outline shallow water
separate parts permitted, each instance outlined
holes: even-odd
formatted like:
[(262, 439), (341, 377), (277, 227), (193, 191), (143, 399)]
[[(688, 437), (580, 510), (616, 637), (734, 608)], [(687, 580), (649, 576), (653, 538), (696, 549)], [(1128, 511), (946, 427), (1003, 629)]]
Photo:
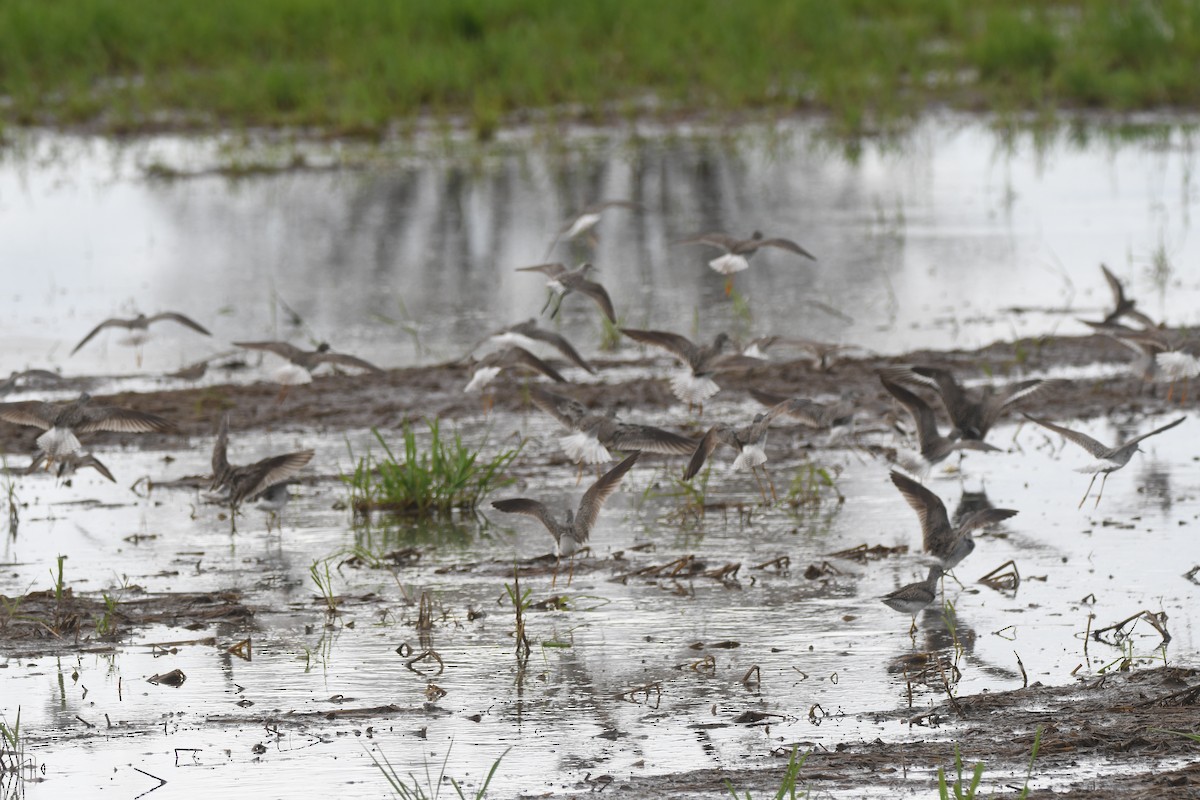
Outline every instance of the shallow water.
[[(424, 779), (424, 762), (473, 787), (502, 753), (494, 795), (585, 792), (587, 779), (776, 763), (769, 750), (793, 742), (833, 750), (839, 742), (954, 737), (954, 719), (935, 730), (906, 723), (946, 698), (940, 682), (909, 684), (892, 665), (915, 650), (956, 654), (942, 609), (923, 614), (914, 645), (905, 618), (877, 598), (925, 573), (913, 553), (860, 564), (828, 555), (860, 544), (919, 547), (918, 520), (888, 480), (886, 467), (849, 450), (814, 450), (814, 464), (837, 470), (844, 506), (827, 493), (815, 507), (759, 509), (753, 480), (728, 473), (719, 453), (707, 499), (745, 505), (691, 519), (670, 492), (681, 461), (645, 458), (606, 507), (593, 534), (593, 553), (553, 589), (547, 564), (530, 565), (551, 543), (532, 520), (495, 514), (367, 529), (352, 526), (342, 486), (327, 479), (302, 486), (284, 513), (283, 533), (266, 533), (263, 513), (248, 508), (237, 535), (193, 490), (128, 488), (141, 475), (160, 483), (208, 471), (209, 441), (176, 453), (105, 452), (119, 486), (86, 471), (65, 487), (42, 475), (19, 479), (20, 531), (0, 549), (0, 594), (48, 588), (56, 556), (66, 554), (65, 583), (79, 593), (238, 591), (256, 612), (251, 662), (225, 652), (247, 632), (236, 626), (145, 627), (113, 650), (6, 647), (0, 709), (11, 722), (17, 709), (45, 781), (0, 786), (35, 798), (98, 790), (138, 796), (166, 778), (165, 792), (388, 794), (370, 754)], [(565, 212), (597, 197), (638, 197), (650, 211), (606, 217), (596, 261), (629, 325), (790, 333), (888, 350), (978, 345), (1000, 338), (1082, 330), (1072, 315), (1093, 315), (1110, 300), (1096, 263), (1112, 265), (1147, 310), (1179, 325), (1200, 323), (1200, 286), (1190, 234), (1191, 150), (1184, 133), (1112, 147), (1106, 140), (1000, 141), (977, 123), (925, 124), (897, 149), (869, 147), (851, 162), (800, 126), (782, 136), (602, 143), (563, 153), (502, 151), (471, 162), (440, 156), (349, 172), (302, 171), (241, 179), (147, 180), (138, 167), (161, 158), (201, 160), (202, 144), (164, 139), (134, 147), (46, 136), (0, 162), (0, 263), (19, 266), (0, 302), (3, 370), (49, 365), (71, 374), (137, 374), (132, 354), (105, 334), (69, 359), (67, 352), (104, 315), (178, 308), (211, 325), (219, 343), (179, 330), (146, 348), (145, 371), (176, 368), (245, 338), (325, 339), (387, 367), (458, 355), (487, 330), (536, 314), (543, 297), (539, 282), (511, 268), (538, 261)], [(1016, 687), (1092, 676), (1125, 654), (1083, 636), (1144, 609), (1169, 615), (1170, 645), (1142, 622), (1130, 641), (1139, 665), (1196, 662), (1199, 586), (1183, 575), (1200, 557), (1194, 541), (1200, 513), (1191, 420), (1177, 435), (1158, 437), (1109, 481), (1100, 507), (1075, 508), (1087, 482), (1082, 451), (1030, 426), (996, 428), (991, 437), (1006, 453), (967, 455), (960, 474), (936, 473), (928, 484), (953, 510), (966, 490), (1021, 513), (989, 534), (946, 584), (959, 644), (957, 695)], [(753, 315), (738, 313), (697, 249), (669, 247), (671, 239), (708, 227), (757, 228), (795, 237), (822, 259), (814, 266), (774, 252), (736, 279)], [(460, 423), (468, 441), (530, 439), (514, 493), (577, 499), (571, 468), (544, 465), (559, 432), (544, 417), (500, 416)], [(230, 449), (235, 463), (312, 446), (323, 476), (351, 467), (347, 446), (364, 453), (371, 436), (292, 431), (242, 435)], [(513, 654), (513, 615), (504, 590), (515, 558), (535, 602), (562, 593), (567, 610), (528, 612), (533, 654), (522, 671)], [(772, 470), (781, 492), (806, 466), (802, 432), (772, 432)], [(408, 668), (397, 647), (423, 648), (414, 626), (422, 591), (435, 605), (429, 643), (446, 666)], [(693, 554), (711, 569), (739, 563), (736, 580), (631, 575)], [(356, 544), (379, 553), (415, 545), (421, 560), (393, 570), (337, 566)], [(1169, 421), (1131, 413), (1076, 426), (1106, 441)], [(563, 325), (589, 354), (599, 345), (593, 308), (568, 299)], [(329, 558), (342, 613), (329, 621), (308, 570)], [(975, 580), (1012, 558), (1023, 580), (1015, 591), (996, 591)], [(705, 418), (736, 418), (750, 407), (720, 395)], [(179, 668), (188, 676), (181, 688), (149, 685), (145, 678)], [(271, 298), (276, 291), (305, 321), (293, 330)], [(101, 390), (160, 386), (141, 377), (104, 382)], [(1043, 774), (1043, 787), (1090, 775), (1087, 763), (1072, 775)], [(736, 722), (746, 710), (773, 714), (767, 726)], [(813, 298), (848, 318), (795, 307)], [(1013, 315), (1010, 305), (1073, 310)], [(898, 789), (928, 795), (929, 775)], [(806, 567), (829, 564), (825, 576), (809, 580)], [(756, 567), (786, 555), (788, 570)], [(1096, 379), (1109, 367), (1071, 374)], [(374, 709), (334, 720), (327, 713)], [(761, 684), (742, 683), (756, 665)], [(183, 641), (164, 654), (150, 645)]]
[[(0, 299), (1, 371), (39, 365), (81, 375), (139, 372), (117, 333), (107, 331), (71, 358), (69, 351), (96, 323), (112, 315), (177, 308), (212, 328), (213, 340), (165, 323), (145, 352), (147, 370), (175, 369), (244, 339), (285, 338), (304, 343), (325, 340), (388, 367), (455, 357), (490, 330), (536, 315), (544, 299), (540, 277), (513, 270), (543, 261), (562, 219), (597, 198), (632, 198), (645, 211), (610, 210), (600, 224), (598, 248), (558, 246), (553, 259), (594, 261), (624, 323), (636, 327), (667, 327), (708, 338), (722, 327), (746, 336), (780, 332), (896, 353), (920, 347), (976, 346), (1020, 336), (1087, 332), (1073, 316), (1093, 316), (1111, 301), (1097, 264), (1112, 266), (1147, 312), (1176, 325), (1200, 323), (1200, 244), (1191, 233), (1194, 147), (1190, 128), (1162, 124), (1127, 142), (1112, 130), (1084, 125), (1057, 134), (998, 136), (977, 120), (950, 117), (928, 121), (900, 140), (866, 143), (854, 159), (802, 122), (726, 136), (607, 137), (560, 149), (519, 134), (491, 149), (459, 155), (437, 148), (424, 158), (365, 158), (366, 168), (345, 171), (295, 170), (233, 179), (206, 171), (215, 165), (280, 158), (276, 150), (239, 157), (223, 141), (159, 138), (131, 144), (40, 134), (0, 152), (0, 257), (8, 281)], [(722, 278), (705, 266), (713, 251), (670, 242), (706, 229), (746, 235), (755, 228), (795, 239), (820, 258), (816, 264), (780, 251), (764, 251), (736, 281), (750, 315), (724, 299)], [(563, 328), (586, 354), (597, 350), (599, 327), (590, 301), (573, 296), (565, 303)], [(198, 174), (191, 179), (165, 180), (148, 176), (164, 164)], [(299, 324), (278, 304), (276, 296), (297, 313)]]

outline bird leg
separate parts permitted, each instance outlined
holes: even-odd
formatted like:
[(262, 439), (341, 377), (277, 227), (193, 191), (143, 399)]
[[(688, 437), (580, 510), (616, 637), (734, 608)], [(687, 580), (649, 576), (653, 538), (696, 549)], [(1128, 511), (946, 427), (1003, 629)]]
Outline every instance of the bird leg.
[(732, 275), (728, 275), (726, 280), (724, 292), (726, 297), (731, 297), (733, 292), (733, 279)]
[(1103, 490), (1109, 473), (1105, 471), (1102, 481), (1101, 486), (1096, 499), (1094, 508), (1098, 508), (1099, 503), (1102, 496)]
[(574, 559), (574, 551), (569, 558), (569, 569), (567, 585), (569, 587), (573, 579)]
[(578, 465), (576, 486), (580, 486), (582, 478), (582, 474), (584, 470), (584, 464), (581, 460)]
[(551, 588), (554, 589), (556, 585), (557, 577), (561, 562), (561, 556), (556, 556), (555, 566), (552, 575), (552, 579)]
[(764, 506), (768, 504), (766, 496), (766, 493), (761, 480), (758, 475), (757, 467), (751, 467), (752, 476), (753, 475), (760, 493), (760, 497)]
[(288, 394), (290, 390), (290, 385), (286, 384), (282, 385), (279, 393), (276, 398), (275, 405), (282, 405)]
[(915, 635), (918, 630), (916, 620), (916, 613), (912, 617), (911, 627), (909, 633), (910, 637), (914, 645), (916, 644), (915, 639)]
[(1172, 401), (1173, 392), (1177, 380), (1172, 380), (1168, 388), (1168, 393), (1166, 397), (1166, 400), (1168, 403)]
[(548, 289), (547, 292), (547, 299), (541, 310), (540, 314), (544, 315), (546, 311), (554, 300), (555, 294), (553, 291)]
[(1094, 473), (1087, 489), (1077, 508), (1082, 508), (1083, 503), (1085, 502), (1089, 493), (1091, 489), (1094, 484), (1095, 478), (1101, 473), (1097, 472), (1098, 473)]
[(135, 348), (135, 358), (136, 366), (140, 369), (142, 365), (143, 359), (143, 349), (140, 345)]
[(772, 479), (770, 478), (764, 463), (761, 467), (763, 475), (766, 479), (771, 492), (773, 503), (778, 504), (778, 499), (775, 486)]

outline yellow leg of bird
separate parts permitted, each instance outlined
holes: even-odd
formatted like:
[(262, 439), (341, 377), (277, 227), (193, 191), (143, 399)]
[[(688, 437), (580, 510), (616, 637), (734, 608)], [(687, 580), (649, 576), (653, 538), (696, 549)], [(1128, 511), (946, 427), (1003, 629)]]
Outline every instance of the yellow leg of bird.
[[(1090, 491), (1094, 484), (1095, 478), (1101, 473), (1094, 473), (1087, 489), (1077, 508), (1082, 508), (1083, 503), (1085, 502)], [(1098, 498), (1097, 501), (1098, 504)]]
[(569, 588), (573, 579), (574, 557), (574, 553), (571, 554), (569, 561), (569, 569), (567, 585)]
[(286, 384), (282, 385), (279, 393), (276, 398), (276, 405), (282, 405), (288, 394), (290, 390), (290, 386)]
[(584, 465), (581, 460), (578, 465), (576, 486), (580, 486), (582, 478), (582, 474), (584, 470)]
[(762, 481), (759, 476), (756, 467), (752, 467), (751, 470), (757, 485), (763, 505), (768, 505), (765, 488), (764, 487)]
[(552, 575), (552, 581), (551, 588), (554, 589), (556, 585), (557, 577), (558, 572), (560, 567), (561, 559), (560, 557), (556, 557), (555, 566)]
[(732, 296), (733, 288), (733, 280), (732, 276), (728, 276), (726, 280), (724, 293), (726, 297)]
[(778, 504), (778, 499), (775, 486), (764, 464), (762, 467), (763, 474), (766, 479), (771, 492), (772, 500), (774, 504)]
[(1176, 381), (1172, 380), (1173, 381), (1169, 384), (1168, 393), (1166, 399), (1167, 403), (1171, 402)]
[(1094, 508), (1098, 508), (1099, 503), (1102, 496), (1104, 487), (1109, 473), (1105, 471), (1102, 481), (1101, 486), (1096, 499)]

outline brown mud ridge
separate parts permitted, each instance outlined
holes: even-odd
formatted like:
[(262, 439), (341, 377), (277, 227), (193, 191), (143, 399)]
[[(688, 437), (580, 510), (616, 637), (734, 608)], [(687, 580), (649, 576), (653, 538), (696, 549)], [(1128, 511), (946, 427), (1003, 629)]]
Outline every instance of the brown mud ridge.
[[(1017, 690), (960, 697), (907, 719), (898, 712), (878, 715), (880, 720), (931, 726), (930, 741), (899, 743), (882, 741), (842, 743), (832, 752), (798, 743), (798, 753), (806, 755), (796, 780), (797, 796), (822, 796), (827, 792), (849, 797), (861, 787), (916, 789), (927, 786), (926, 796), (937, 797), (936, 771), (940, 766), (953, 780), (956, 744), (964, 762), (964, 792), (977, 762), (984, 764), (981, 792), (989, 797), (1017, 797), (1023, 787), (1038, 730), (1042, 732), (1030, 784), (1043, 786), (1047, 775), (1092, 773), (1096, 776), (1082, 781), (1058, 779), (1055, 788), (1030, 791), (1029, 798), (1064, 797), (1080, 800), (1107, 798), (1200, 798), (1200, 743), (1170, 731), (1194, 732), (1200, 713), (1200, 670), (1165, 667), (1156, 669), (1094, 677), (1068, 686), (1048, 687), (1037, 684)], [(775, 796), (791, 755), (791, 744), (775, 750), (779, 768), (735, 770), (698, 770), (680, 774), (612, 781), (611, 790), (621, 790), (621, 796), (677, 798), (729, 796), (727, 781), (742, 796)]]
[[(378, 375), (337, 375), (317, 377), (311, 385), (294, 387), (283, 402), (277, 404), (278, 386), (266, 383), (116, 394), (99, 400), (161, 415), (178, 423), (177, 433), (136, 435), (98, 434), (92, 441), (101, 445), (118, 441), (149, 449), (170, 449), (186, 437), (211, 437), (221, 412), (234, 409), (230, 430), (287, 429), (334, 431), (378, 427), (387, 431), (424, 418), (461, 419), (481, 416), (481, 396), (462, 392), (470, 377), (467, 367), (457, 364), (392, 369)], [(921, 364), (949, 368), (965, 380), (988, 378), (1000, 384), (1012, 376), (1049, 372), (1056, 368), (1130, 362), (1129, 350), (1104, 336), (1025, 339), (1012, 343), (999, 343), (974, 351), (918, 351), (895, 357), (846, 358), (823, 372), (807, 360), (775, 362), (722, 375), (722, 400), (752, 387), (807, 398), (854, 393), (862, 409), (882, 415), (896, 406), (878, 381), (877, 370), (893, 364)], [(1128, 374), (1102, 380), (1076, 381), (1029, 398), (1021, 410), (1056, 419), (1092, 417), (1117, 412), (1138, 414), (1180, 409), (1180, 404), (1166, 401), (1167, 388)], [(665, 379), (651, 378), (561, 388), (587, 405), (663, 409), (677, 403)], [(493, 408), (514, 413), (530, 408), (524, 380), (497, 381)], [(32, 450), (30, 429), (0, 424), (0, 449), (12, 454)], [(643, 366), (667, 371), (665, 360), (594, 360), (602, 378), (605, 366)], [(1186, 408), (1195, 407), (1200, 390), (1189, 394)]]
[(246, 627), (254, 617), (254, 611), (242, 603), (240, 594), (235, 591), (192, 593), (147, 593), (136, 587), (127, 587), (116, 598), (74, 592), (70, 587), (59, 593), (52, 591), (31, 592), (19, 597), (11, 598), (0, 595), (0, 653), (12, 657), (33, 657), (56, 652), (111, 652), (134, 629), (156, 624), (193, 629), (205, 628), (218, 622), (239, 627)]

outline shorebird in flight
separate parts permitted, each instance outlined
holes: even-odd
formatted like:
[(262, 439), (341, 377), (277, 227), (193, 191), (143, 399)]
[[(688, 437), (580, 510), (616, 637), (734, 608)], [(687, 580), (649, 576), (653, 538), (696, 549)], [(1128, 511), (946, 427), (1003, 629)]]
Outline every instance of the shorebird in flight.
[(899, 365), (885, 368), (880, 373), (892, 383), (901, 382), (934, 388), (958, 434), (964, 439), (982, 441), (990, 429), (1004, 412), (1053, 385), (1054, 381), (1035, 379), (1022, 381), (998, 388), (988, 386), (967, 388), (961, 385), (949, 370), (936, 367)]
[(280, 366), (271, 373), (273, 382), (281, 384), (281, 390), (276, 402), (282, 403), (291, 387), (311, 383), (314, 371), (323, 364), (355, 368), (380, 375), (384, 370), (360, 358), (347, 354), (332, 352), (329, 343), (321, 342), (315, 350), (307, 351), (285, 342), (275, 341), (262, 341), (260, 342), (233, 342), (237, 347), (268, 352), (285, 359), (287, 363)]
[(128, 334), (120, 343), (134, 346), (136, 362), (140, 368), (142, 361), (142, 346), (150, 337), (149, 326), (155, 322), (166, 320), (175, 322), (207, 336), (212, 336), (206, 328), (187, 316), (176, 312), (162, 312), (149, 317), (144, 314), (139, 314), (132, 319), (120, 318), (110, 318), (97, 325), (73, 348), (69, 355), (73, 355), (101, 331), (107, 328), (121, 328), (127, 330)]
[(570, 362), (591, 374), (595, 374), (595, 368), (583, 358), (567, 339), (556, 332), (539, 327), (535, 319), (532, 318), (524, 322), (508, 326), (492, 334), (473, 348), (472, 352), (487, 342), (491, 342), (502, 345), (512, 345), (530, 351), (539, 343), (548, 345), (555, 348)]
[(885, 388), (910, 414), (915, 424), (919, 448), (919, 452), (898, 453), (897, 464), (912, 474), (923, 479), (934, 465), (944, 460), (953, 452), (964, 450), (995, 451), (1000, 449), (979, 440), (960, 438), (961, 432), (954, 429), (949, 436), (942, 436), (938, 431), (935, 416), (930, 406), (923, 399), (881, 374), (880, 379)]
[(1069, 429), (1025, 413), (1026, 418), (1061, 435), (1068, 440), (1080, 446), (1096, 459), (1093, 463), (1077, 469), (1078, 472), (1091, 473), (1092, 477), (1087, 489), (1078, 506), (1080, 509), (1086, 500), (1097, 476), (1103, 473), (1104, 477), (1093, 507), (1098, 507), (1108, 475), (1124, 467), (1130, 460), (1135, 452), (1140, 452), (1139, 443), (1143, 440), (1173, 428), (1185, 421), (1186, 416), (1115, 446), (1110, 447), (1080, 432)]
[(76, 400), (64, 403), (29, 401), (0, 404), (0, 419), (16, 424), (39, 428), (44, 431), (36, 440), (37, 446), (44, 453), (47, 470), (58, 459), (79, 454), (82, 448), (77, 434), (101, 431), (133, 433), (162, 432), (174, 429), (174, 423), (158, 415), (115, 406), (93, 405), (91, 395), (83, 392)]
[(586, 236), (587, 240), (594, 246), (599, 243), (595, 230), (606, 210), (614, 208), (622, 208), (632, 210), (642, 210), (643, 206), (636, 202), (625, 200), (607, 200), (589, 205), (577, 214), (564, 222), (546, 251), (545, 257), (549, 257), (551, 253), (561, 240), (571, 240), (581, 236)]
[(492, 506), (501, 512), (522, 514), (536, 518), (549, 532), (554, 539), (556, 547), (556, 555), (560, 560), (563, 556), (572, 557), (578, 548), (586, 544), (603, 505), (618, 487), (624, 477), (638, 459), (640, 452), (634, 452), (597, 480), (583, 495), (576, 510), (567, 509), (565, 519), (561, 520), (555, 517), (547, 506), (539, 501), (526, 498), (517, 498), (493, 501)]
[(684, 370), (672, 377), (670, 383), (676, 397), (687, 404), (689, 412), (696, 406), (702, 416), (704, 401), (718, 392), (720, 388), (711, 376), (722, 370), (762, 366), (761, 360), (741, 355), (722, 355), (730, 340), (727, 334), (720, 332), (709, 346), (698, 345), (681, 335), (664, 331), (621, 328), (622, 333), (637, 341), (667, 350), (684, 364)]
[(758, 250), (765, 247), (772, 247), (785, 250), (816, 262), (816, 257), (795, 242), (789, 239), (776, 237), (766, 238), (762, 232), (756, 230), (749, 239), (739, 239), (724, 233), (716, 232), (700, 234), (675, 241), (675, 245), (702, 244), (722, 250), (724, 254), (710, 261), (709, 266), (714, 270), (726, 276), (725, 294), (732, 294), (734, 273), (748, 269), (749, 261)]
[(231, 532), (236, 532), (236, 518), (241, 504), (246, 500), (252, 500), (266, 493), (277, 485), (285, 483), (310, 462), (315, 452), (310, 449), (269, 457), (245, 466), (236, 466), (229, 463), (227, 456), (229, 413), (222, 416), (212, 454), (212, 464), (213, 476), (209, 491), (220, 494), (230, 507)]
[(574, 291), (592, 298), (610, 322), (617, 322), (612, 302), (606, 290), (600, 283), (589, 280), (588, 275), (597, 268), (587, 262), (574, 270), (569, 270), (563, 263), (549, 263), (519, 268), (518, 272), (539, 272), (546, 276), (546, 285), (551, 290), (546, 303), (543, 307), (542, 314), (552, 303), (556, 303), (550, 317), (557, 316), (565, 297)]
[(1018, 511), (1009, 509), (987, 508), (971, 513), (956, 524), (952, 524), (944, 504), (941, 499), (926, 487), (899, 472), (893, 471), (889, 474), (892, 481), (912, 509), (916, 512), (921, 525), (924, 551), (935, 560), (943, 571), (951, 570), (975, 549), (975, 543), (971, 534), (976, 529), (1002, 521), (1016, 515)]

